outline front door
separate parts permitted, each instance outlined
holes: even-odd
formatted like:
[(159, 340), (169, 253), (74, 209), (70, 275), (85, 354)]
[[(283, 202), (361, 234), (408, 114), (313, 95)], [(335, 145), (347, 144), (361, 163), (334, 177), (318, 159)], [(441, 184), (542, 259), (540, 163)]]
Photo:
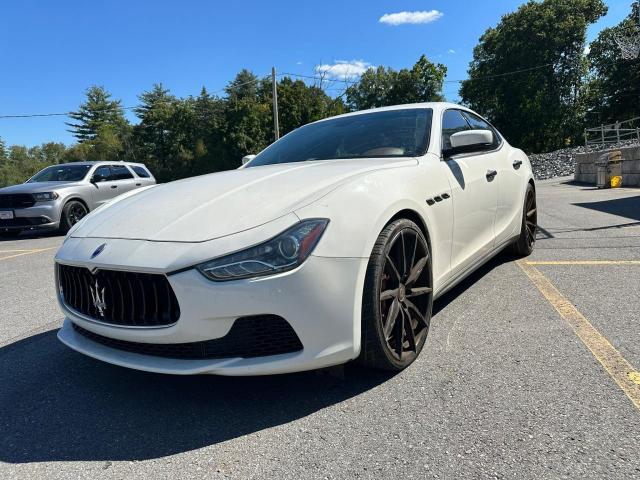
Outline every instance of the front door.
[[(494, 225), (497, 207), (498, 191), (496, 175), (495, 152), (460, 153), (444, 159), (452, 191), (453, 213), (454, 221), (451, 260), (451, 267), (454, 275), (460, 273), (473, 265), (493, 249), (495, 236)], [(456, 132), (470, 129), (470, 126), (459, 110), (448, 110), (443, 113), (442, 126), (442, 150), (450, 148), (449, 137)]]

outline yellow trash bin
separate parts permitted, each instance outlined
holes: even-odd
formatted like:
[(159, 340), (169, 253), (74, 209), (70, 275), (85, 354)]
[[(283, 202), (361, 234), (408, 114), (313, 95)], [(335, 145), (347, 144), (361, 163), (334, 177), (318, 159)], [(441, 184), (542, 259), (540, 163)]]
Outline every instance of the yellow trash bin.
[(611, 187), (612, 188), (618, 188), (622, 186), (622, 177), (620, 176), (612, 176), (610, 181)]

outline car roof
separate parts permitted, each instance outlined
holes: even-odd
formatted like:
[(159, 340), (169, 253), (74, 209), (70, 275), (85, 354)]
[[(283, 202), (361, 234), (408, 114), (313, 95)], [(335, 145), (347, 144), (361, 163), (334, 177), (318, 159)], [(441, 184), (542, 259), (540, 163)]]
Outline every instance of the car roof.
[(337, 118), (352, 116), (369, 113), (420, 108), (430, 108), (436, 111), (440, 111), (451, 108), (454, 108), (472, 112), (469, 108), (461, 105), (449, 102), (423, 102), (421, 103), (415, 103), (398, 105), (381, 107), (357, 111), (326, 118), (312, 123), (316, 123)]
[(135, 162), (121, 161), (84, 161), (80, 162), (68, 162), (58, 165), (83, 165), (87, 166), (102, 165), (116, 165), (120, 164), (132, 166), (141, 166), (146, 168), (144, 164)]

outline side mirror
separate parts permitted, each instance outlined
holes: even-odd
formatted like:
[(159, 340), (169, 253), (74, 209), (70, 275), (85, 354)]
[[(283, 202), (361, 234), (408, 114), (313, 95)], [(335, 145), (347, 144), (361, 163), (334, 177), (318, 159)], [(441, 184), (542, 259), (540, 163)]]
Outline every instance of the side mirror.
[(105, 177), (99, 174), (94, 174), (91, 178), (90, 182), (94, 184), (105, 181), (106, 179)]
[(250, 154), (252, 155), (247, 155), (242, 158), (242, 165), (244, 165), (251, 161), (252, 159), (256, 157), (256, 155)]
[(445, 155), (451, 155), (459, 153), (480, 151), (485, 150), (490, 148), (494, 141), (494, 136), (492, 130), (481, 129), (476, 130), (467, 130), (455, 133), (450, 136), (450, 140), (451, 148), (444, 151)]

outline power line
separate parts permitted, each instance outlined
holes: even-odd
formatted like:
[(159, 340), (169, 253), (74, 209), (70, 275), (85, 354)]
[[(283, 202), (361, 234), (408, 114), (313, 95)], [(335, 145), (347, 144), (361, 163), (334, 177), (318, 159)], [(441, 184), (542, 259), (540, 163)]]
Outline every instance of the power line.
[[(494, 78), (528, 72), (556, 65), (554, 62), (544, 64), (517, 70), (496, 74), (477, 77), (471, 77), (467, 79), (458, 79), (444, 80), (443, 84), (461, 83), (465, 81), (471, 81)], [(308, 75), (289, 72), (283, 72), (276, 75), (279, 77), (287, 76), (317, 80), (329, 82), (339, 82), (348, 84), (347, 87), (359, 82), (356, 80), (351, 80), (335, 78), (328, 78), (316, 75)], [(0, 115), (0, 119), (34, 118), (39, 117), (69, 116), (73, 111), (67, 112), (44, 113), (32, 114)], [(252, 80), (228, 86), (210, 93), (216, 94), (223, 92), (227, 92), (236, 88), (266, 80), (270, 76), (258, 77)], [(124, 110), (133, 110), (140, 107), (138, 106), (120, 107)], [(613, 60), (612, 64), (617, 62)]]

